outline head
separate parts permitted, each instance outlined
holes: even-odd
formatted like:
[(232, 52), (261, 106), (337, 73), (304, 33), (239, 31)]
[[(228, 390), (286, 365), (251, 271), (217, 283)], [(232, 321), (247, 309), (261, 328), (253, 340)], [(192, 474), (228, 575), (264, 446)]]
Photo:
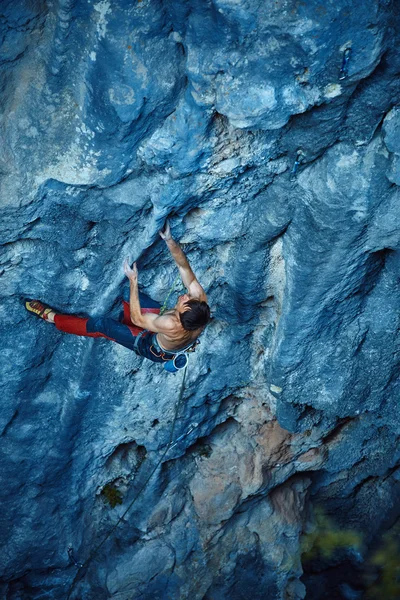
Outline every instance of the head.
[(190, 298), (189, 294), (184, 295), (179, 297), (176, 307), (178, 310), (181, 323), (184, 329), (188, 331), (194, 331), (203, 327), (207, 324), (210, 319), (210, 308), (206, 302)]

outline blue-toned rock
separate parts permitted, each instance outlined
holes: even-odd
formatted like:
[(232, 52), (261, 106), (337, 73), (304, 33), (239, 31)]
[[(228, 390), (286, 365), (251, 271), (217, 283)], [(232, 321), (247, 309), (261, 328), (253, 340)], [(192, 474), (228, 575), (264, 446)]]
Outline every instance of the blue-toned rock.
[[(0, 10), (0, 195), (2, 208), (0, 273), (2, 350), (0, 356), (3, 390), (0, 415), (1, 453), (0, 588), (4, 600), (107, 600), (244, 600), (301, 600), (321, 590), (320, 598), (352, 593), (354, 572), (365, 595), (365, 571), (379, 538), (399, 517), (399, 249), (400, 241), (399, 180), (399, 9), (393, 2), (370, 0), (362, 4), (280, 1), (188, 0), (57, 0), (3, 1)], [(190, 360), (181, 396), (182, 372), (173, 374), (108, 340), (67, 335), (24, 311), (24, 298), (37, 298), (64, 313), (118, 318), (129, 288), (122, 266), (125, 256), (138, 263), (140, 288), (158, 302), (173, 306), (181, 290), (174, 263), (158, 233), (167, 218), (208, 295), (213, 317)], [(364, 541), (361, 549), (350, 543), (333, 556), (306, 563), (303, 550), (317, 535), (320, 505), (336, 527)]]

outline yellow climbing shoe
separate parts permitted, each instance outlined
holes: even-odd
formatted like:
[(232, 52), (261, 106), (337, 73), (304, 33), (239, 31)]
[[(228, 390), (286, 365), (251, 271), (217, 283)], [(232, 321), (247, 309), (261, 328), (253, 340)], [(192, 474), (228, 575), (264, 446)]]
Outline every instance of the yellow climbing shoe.
[(26, 310), (43, 319), (48, 321), (48, 314), (54, 310), (37, 300), (25, 300), (25, 306)]

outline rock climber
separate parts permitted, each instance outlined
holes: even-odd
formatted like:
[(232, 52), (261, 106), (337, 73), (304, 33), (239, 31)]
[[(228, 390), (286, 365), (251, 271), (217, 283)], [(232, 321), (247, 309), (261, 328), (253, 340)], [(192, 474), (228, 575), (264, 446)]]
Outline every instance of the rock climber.
[(200, 335), (210, 319), (210, 310), (205, 292), (195, 276), (185, 255), (179, 244), (172, 237), (168, 221), (163, 229), (158, 233), (165, 242), (178, 268), (183, 283), (187, 290), (186, 294), (179, 296), (175, 307), (160, 314), (160, 305), (138, 291), (138, 272), (135, 262), (132, 269), (127, 258), (124, 263), (124, 271), (130, 282), (130, 303), (123, 302), (124, 314), (121, 322), (109, 317), (85, 318), (57, 313), (55, 310), (37, 300), (27, 300), (24, 305), (28, 311), (50, 323), (54, 323), (60, 331), (82, 336), (107, 338), (130, 349), (154, 362), (162, 363), (166, 361), (170, 364), (177, 357), (194, 348)]

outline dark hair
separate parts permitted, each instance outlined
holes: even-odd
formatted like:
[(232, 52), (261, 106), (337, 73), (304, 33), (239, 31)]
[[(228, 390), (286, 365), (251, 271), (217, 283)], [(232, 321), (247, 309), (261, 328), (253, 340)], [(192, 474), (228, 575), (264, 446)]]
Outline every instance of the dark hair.
[(205, 301), (201, 301), (194, 299), (192, 299), (185, 302), (184, 306), (189, 306), (190, 310), (185, 311), (187, 312), (180, 313), (180, 320), (182, 325), (184, 329), (189, 331), (193, 331), (200, 328), (205, 326), (210, 319), (210, 309), (208, 305)]

